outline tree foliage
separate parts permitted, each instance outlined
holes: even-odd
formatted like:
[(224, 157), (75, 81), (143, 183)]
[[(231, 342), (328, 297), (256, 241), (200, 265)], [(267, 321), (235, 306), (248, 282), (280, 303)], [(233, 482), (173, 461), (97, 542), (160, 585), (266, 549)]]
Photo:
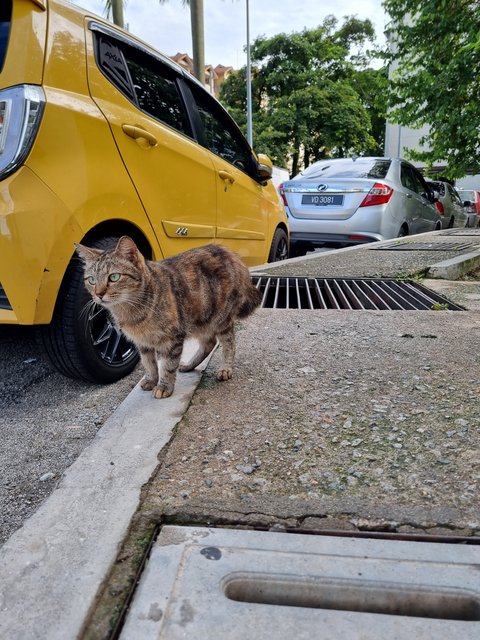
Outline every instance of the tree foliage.
[[(372, 120), (378, 119), (377, 133), (383, 138), (383, 127), (379, 124), (378, 105), (375, 99), (379, 87), (384, 85), (386, 73), (366, 68), (367, 57), (363, 48), (374, 39), (373, 26), (369, 20), (360, 20), (354, 17), (346, 18), (341, 26), (333, 16), (328, 16), (318, 28), (290, 34), (280, 34), (270, 38), (258, 37), (251, 45), (252, 79), (252, 104), (254, 145), (257, 151), (268, 153), (276, 164), (285, 165), (288, 157), (292, 159), (292, 173), (318, 159), (349, 154), (379, 153), (379, 141), (372, 136)], [(238, 123), (245, 127), (245, 69), (232, 74), (222, 87), (220, 97)]]
[(418, 129), (428, 124), (430, 130), (420, 141), (424, 149), (410, 153), (412, 158), (425, 162), (427, 166), (437, 161), (447, 162), (450, 177), (460, 177), (469, 171), (480, 172), (480, 2), (476, 0), (384, 0), (384, 6), (391, 19), (392, 47), (386, 59), (397, 69), (392, 76), (388, 97), (389, 119), (402, 125)]

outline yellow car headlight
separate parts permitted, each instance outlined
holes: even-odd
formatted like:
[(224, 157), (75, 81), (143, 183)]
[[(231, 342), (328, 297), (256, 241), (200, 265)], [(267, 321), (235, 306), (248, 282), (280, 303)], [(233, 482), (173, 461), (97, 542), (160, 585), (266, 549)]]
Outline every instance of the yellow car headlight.
[(33, 85), (20, 85), (0, 91), (0, 179), (4, 178), (17, 169), (29, 153), (37, 132), (45, 104), (45, 96), (41, 87)]

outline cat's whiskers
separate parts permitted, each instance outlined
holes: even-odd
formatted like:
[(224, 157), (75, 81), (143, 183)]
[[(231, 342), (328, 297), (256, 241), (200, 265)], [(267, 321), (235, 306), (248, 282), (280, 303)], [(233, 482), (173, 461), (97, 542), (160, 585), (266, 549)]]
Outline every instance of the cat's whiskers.
[(153, 313), (155, 312), (157, 308), (155, 306), (151, 305), (145, 303), (140, 300), (130, 299), (126, 299), (121, 302), (125, 304), (131, 305), (134, 309), (143, 311), (145, 310), (149, 311)]
[(128, 301), (142, 306), (142, 307), (150, 310), (151, 311), (155, 311), (157, 307), (152, 302), (151, 297), (143, 291), (133, 291), (135, 292), (130, 292)]
[(82, 318), (89, 315), (91, 310), (92, 310), (96, 303), (92, 298), (91, 300), (87, 301), (80, 311), (80, 318)]

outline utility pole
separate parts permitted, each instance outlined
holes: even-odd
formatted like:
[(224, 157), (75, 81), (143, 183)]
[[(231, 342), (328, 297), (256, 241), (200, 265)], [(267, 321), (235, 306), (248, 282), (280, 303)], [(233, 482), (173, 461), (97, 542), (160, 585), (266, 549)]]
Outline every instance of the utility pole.
[(249, 0), (246, 0), (246, 28), (247, 48), (246, 82), (247, 96), (246, 98), (247, 102), (247, 139), (250, 145), (253, 146), (252, 119), (252, 107), (251, 84), (251, 73), (250, 50), (250, 41), (249, 8)]

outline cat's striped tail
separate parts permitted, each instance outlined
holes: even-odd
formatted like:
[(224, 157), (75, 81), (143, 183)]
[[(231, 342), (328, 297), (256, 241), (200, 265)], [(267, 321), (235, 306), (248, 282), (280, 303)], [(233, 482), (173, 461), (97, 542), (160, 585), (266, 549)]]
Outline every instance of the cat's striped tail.
[(238, 318), (245, 318), (252, 314), (257, 307), (260, 306), (262, 299), (262, 295), (260, 291), (252, 284), (248, 288), (244, 294), (238, 310)]

